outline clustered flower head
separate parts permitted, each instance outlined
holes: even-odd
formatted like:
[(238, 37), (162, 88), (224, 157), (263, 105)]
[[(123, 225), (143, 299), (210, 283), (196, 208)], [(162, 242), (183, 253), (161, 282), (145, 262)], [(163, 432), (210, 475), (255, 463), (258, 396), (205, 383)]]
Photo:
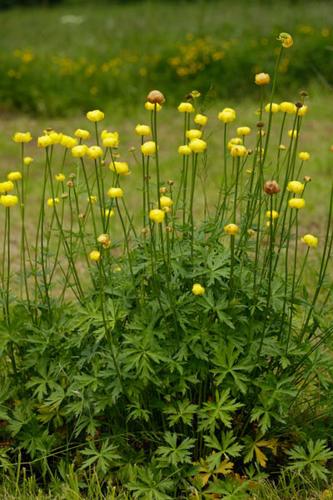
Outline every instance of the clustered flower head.
[(163, 222), (165, 217), (165, 213), (163, 210), (159, 209), (151, 209), (149, 213), (149, 218), (153, 221), (157, 223), (161, 223)]
[(14, 181), (14, 182), (22, 179), (22, 173), (18, 171), (14, 171), (9, 173), (8, 172), (7, 179), (10, 181)]
[(141, 146), (141, 151), (144, 156), (150, 156), (155, 154), (156, 152), (156, 143), (153, 141), (146, 141), (148, 142), (144, 142)]
[(192, 151), (189, 145), (182, 145), (178, 147), (178, 153), (185, 156), (187, 155), (191, 155)]
[(152, 135), (150, 126), (142, 124), (138, 124), (135, 128), (135, 131), (137, 135), (142, 136), (150, 136)]
[(88, 112), (87, 112), (86, 116), (89, 121), (94, 122), (98, 122), (103, 120), (105, 115), (104, 114), (102, 111), (98, 110), (93, 110)]
[(301, 239), (301, 241), (307, 245), (309, 247), (311, 247), (316, 248), (318, 245), (318, 238), (311, 234), (305, 234)]
[(279, 110), (280, 112), (280, 105), (272, 102), (273, 103), (270, 103), (266, 104), (265, 109), (266, 112), (277, 113)]
[(225, 123), (229, 123), (235, 120), (236, 118), (236, 111), (232, 108), (225, 108), (220, 112), (218, 114), (218, 120), (219, 120)]
[(160, 105), (164, 103), (165, 102), (165, 98), (163, 94), (158, 90), (153, 90), (149, 92), (147, 96), (147, 101), (152, 104), (158, 104)]
[(300, 160), (304, 161), (308, 161), (310, 158), (310, 154), (307, 152), (299, 152), (299, 156), (298, 154)]
[(6, 194), (0, 196), (0, 204), (6, 208), (9, 208), (15, 206), (17, 203), (18, 205), (18, 198), (16, 195)]
[(192, 288), (192, 293), (197, 296), (201, 296), (204, 295), (205, 291), (205, 289), (201, 284), (197, 283), (195, 283)]
[(228, 235), (235, 236), (239, 231), (239, 226), (233, 223), (230, 223), (224, 226), (224, 230)]
[(13, 141), (17, 143), (27, 143), (31, 141), (32, 140), (32, 136), (30, 132), (16, 132), (13, 137)]
[(241, 136), (246, 136), (250, 134), (251, 132), (251, 128), (246, 126), (242, 126), (237, 128), (237, 135), (243, 137)]
[(193, 107), (192, 103), (188, 102), (181, 102), (177, 108), (179, 112), (184, 113), (191, 113), (195, 111), (194, 107)]
[(197, 139), (201, 138), (202, 134), (202, 131), (198, 129), (190, 129), (186, 131), (186, 137), (190, 140)]
[(300, 209), (304, 208), (305, 204), (305, 200), (302, 198), (293, 198), (288, 201), (288, 204), (290, 208)]
[(119, 198), (123, 197), (124, 193), (122, 188), (118, 187), (111, 187), (108, 191), (108, 193), (107, 193), (110, 198)]
[(207, 144), (204, 140), (197, 138), (190, 141), (189, 146), (192, 152), (195, 153), (203, 153), (207, 148)]
[(266, 181), (264, 185), (264, 190), (266, 194), (271, 195), (276, 194), (280, 192), (280, 188), (278, 184), (275, 180), (268, 180), (270, 181)]
[(287, 189), (288, 191), (293, 193), (296, 194), (301, 194), (304, 190), (304, 184), (299, 181), (295, 181), (297, 180), (288, 182)]
[(78, 129), (74, 132), (74, 136), (80, 139), (87, 140), (90, 138), (90, 132), (86, 130), (82, 129)]
[(94, 262), (98, 262), (100, 260), (101, 256), (100, 252), (98, 250), (94, 250), (89, 253), (89, 259)]
[(196, 123), (198, 125), (202, 126), (202, 127), (206, 125), (208, 121), (208, 117), (206, 115), (200, 114), (196, 114), (194, 118), (194, 123)]
[(281, 43), (284, 48), (290, 48), (293, 44), (293, 40), (292, 36), (288, 33), (283, 32), (279, 34), (278, 39)]
[(13, 191), (15, 186), (11, 180), (7, 180), (7, 181), (0, 182), (0, 194), (5, 194), (10, 192)]
[(106, 249), (110, 247), (111, 245), (111, 240), (109, 235), (104, 233), (100, 235), (99, 235), (97, 239), (98, 243), (99, 243)]
[(128, 163), (126, 162), (112, 161), (109, 165), (110, 170), (118, 174), (119, 175), (129, 175), (130, 173)]
[(270, 75), (267, 73), (259, 73), (255, 75), (255, 84), (259, 86), (261, 86), (268, 85), (270, 82)]

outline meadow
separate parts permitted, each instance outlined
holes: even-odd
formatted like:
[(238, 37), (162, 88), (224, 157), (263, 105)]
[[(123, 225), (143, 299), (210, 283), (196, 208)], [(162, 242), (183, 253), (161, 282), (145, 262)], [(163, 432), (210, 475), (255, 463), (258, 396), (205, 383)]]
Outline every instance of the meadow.
[(0, 126), (0, 283), (0, 357), (3, 368), (0, 377), (0, 497), (6, 499), (170, 499), (285, 500), (333, 498), (332, 475), (332, 283), (333, 217), (331, 89), (330, 51), (331, 35), (329, 2), (310, 2), (300, 17), (300, 3), (238, 2), (194, 2), (157, 2), (110, 3), (73, 2), (51, 8), (14, 9), (0, 13), (8, 34), (1, 41), (0, 58), (5, 69), (0, 82), (3, 119)]

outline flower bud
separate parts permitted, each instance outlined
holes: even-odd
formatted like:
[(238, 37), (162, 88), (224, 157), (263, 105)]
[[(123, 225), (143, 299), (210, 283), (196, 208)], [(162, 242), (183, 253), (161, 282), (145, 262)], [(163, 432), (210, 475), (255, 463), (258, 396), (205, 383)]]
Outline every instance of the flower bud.
[(271, 181), (266, 181), (264, 185), (264, 189), (265, 193), (271, 195), (276, 194), (280, 192), (280, 189), (278, 183), (274, 180), (269, 180)]
[(163, 94), (160, 91), (156, 90), (151, 90), (147, 96), (147, 101), (153, 104), (162, 104), (165, 102), (165, 98)]

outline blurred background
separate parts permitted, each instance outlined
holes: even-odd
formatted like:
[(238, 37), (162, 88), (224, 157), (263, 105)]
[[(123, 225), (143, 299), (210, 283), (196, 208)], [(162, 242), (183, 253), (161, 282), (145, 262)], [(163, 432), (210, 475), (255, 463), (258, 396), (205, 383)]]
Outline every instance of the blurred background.
[(178, 103), (190, 90), (199, 89), (208, 99), (242, 98), (254, 95), (257, 90), (253, 84), (254, 74), (260, 71), (273, 72), (275, 57), (278, 46), (276, 37), (282, 30), (292, 33), (296, 41), (293, 49), (285, 52), (280, 71), (279, 94), (284, 99), (302, 88), (310, 88), (315, 93), (330, 92), (333, 84), (333, 1), (302, 0), (298, 1), (250, 0), (132, 1), (0, 0), (0, 17), (2, 32), (0, 43), (0, 105), (2, 110), (20, 111), (34, 115), (62, 116), (96, 107), (107, 108), (115, 103), (124, 109), (134, 105), (145, 96), (148, 90), (157, 87), (165, 93), (169, 102)]

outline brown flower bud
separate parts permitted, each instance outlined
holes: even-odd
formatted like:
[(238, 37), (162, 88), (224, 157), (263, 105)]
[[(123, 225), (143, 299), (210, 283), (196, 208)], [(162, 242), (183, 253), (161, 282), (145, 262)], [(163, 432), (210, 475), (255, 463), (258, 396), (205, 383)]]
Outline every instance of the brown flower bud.
[(169, 233), (173, 231), (171, 230), (173, 230), (171, 226), (167, 225), (169, 226), (166, 226), (165, 230), (167, 231), (165, 232), (169, 232)]
[(298, 101), (298, 102), (295, 103), (296, 108), (300, 108), (299, 109), (303, 107), (303, 103)]
[(304, 176), (304, 182), (307, 182), (305, 183), (311, 182), (312, 178), (309, 176)]
[(160, 190), (160, 194), (166, 194), (167, 192), (167, 188), (165, 187), (161, 187)]
[(85, 220), (85, 213), (81, 213), (78, 215), (79, 219), (83, 220), (84, 218)]
[(170, 186), (174, 185), (175, 181), (174, 183), (174, 180), (169, 179), (167, 182)]
[(264, 189), (265, 193), (271, 195), (276, 194), (281, 191), (280, 190), (278, 183), (274, 180), (269, 180), (271, 181), (266, 181), (264, 185)]
[(70, 179), (67, 183), (67, 187), (69, 188), (73, 188), (74, 186), (74, 182), (71, 180)]
[(263, 128), (264, 126), (264, 122), (260, 121), (257, 123), (257, 127), (259, 128)]
[(299, 94), (300, 94), (301, 97), (308, 97), (308, 92), (305, 90), (301, 90)]
[(141, 231), (142, 235), (145, 236), (148, 234), (148, 228), (144, 227)]
[(147, 96), (148, 103), (149, 102), (155, 104), (162, 104), (165, 102), (165, 98), (163, 94), (160, 91), (156, 90), (151, 90)]

